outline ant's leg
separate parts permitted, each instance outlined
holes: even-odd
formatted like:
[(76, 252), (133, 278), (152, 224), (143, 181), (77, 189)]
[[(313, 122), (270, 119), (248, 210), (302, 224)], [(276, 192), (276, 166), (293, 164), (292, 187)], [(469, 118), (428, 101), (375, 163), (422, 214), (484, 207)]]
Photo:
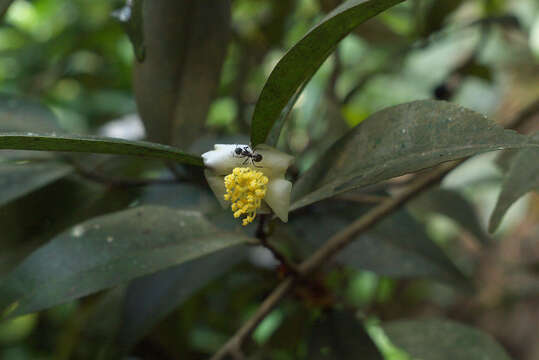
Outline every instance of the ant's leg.
[(246, 157), (245, 160), (242, 165), (244, 165), (248, 162), (249, 158), (250, 157)]

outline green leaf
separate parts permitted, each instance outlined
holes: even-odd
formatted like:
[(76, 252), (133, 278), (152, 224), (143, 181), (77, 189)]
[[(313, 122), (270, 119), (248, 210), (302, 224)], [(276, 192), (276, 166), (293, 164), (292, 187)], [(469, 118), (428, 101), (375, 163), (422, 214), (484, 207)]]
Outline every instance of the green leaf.
[(382, 360), (383, 357), (366, 331), (363, 325), (355, 316), (353, 312), (334, 310), (322, 316), (314, 326), (308, 346), (308, 359), (313, 360), (354, 360), (358, 359), (367, 360)]
[(510, 358), (502, 347), (493, 340), (491, 336), (471, 327), (451, 321), (438, 319), (397, 321), (383, 323), (382, 327), (393, 344), (409, 353), (415, 359), (442, 360), (475, 360), (479, 359), (490, 360), (510, 360)]
[(126, 208), (133, 200), (133, 193), (136, 189), (127, 189), (110, 188), (88, 181), (84, 181), (77, 177), (66, 177), (22, 197), (8, 203), (1, 208), (0, 227), (3, 231), (0, 240), (0, 246), (3, 250), (0, 254), (0, 277), (11, 270), (34, 251), (57, 234), (90, 218)]
[(221, 69), (226, 54), (230, 29), (230, 0), (205, 0), (189, 1), (167, 0), (153, 1), (147, 0), (142, 3), (143, 33), (145, 52), (144, 60), (135, 63), (134, 72), (134, 88), (137, 106), (151, 141), (180, 146), (186, 148), (204, 132), (208, 110), (219, 85)]
[(308, 83), (310, 79), (309, 78), (299, 87), (291, 98), (290, 98), (278, 117), (267, 136), (266, 143), (272, 147), (276, 147), (283, 127), (287, 118), (289, 114), (292, 110), (296, 102), (299, 98), (303, 90)]
[(165, 184), (161, 185), (157, 184), (143, 188), (138, 199), (139, 204), (144, 205), (158, 205), (187, 210), (194, 210), (206, 214), (210, 212), (222, 212), (222, 209), (216, 199), (215, 195), (210, 191), (208, 187), (203, 187), (193, 184), (183, 183), (181, 184)]
[(306, 172), (296, 182), (293, 189), (293, 203), (290, 209), (295, 209), (343, 192), (437, 165), (442, 162), (462, 158), (489, 151), (511, 148), (539, 147), (539, 141), (502, 128), (478, 113), (448, 102), (429, 100), (422, 100), (390, 107), (374, 114), (353, 129), (338, 141)]
[(245, 248), (240, 246), (232, 246), (208, 255), (169, 269), (136, 280), (127, 288), (123, 312), (123, 319), (118, 338), (120, 345), (125, 348), (133, 345), (148, 332), (195, 292), (214, 279), (221, 275), (230, 268), (244, 259)]
[(55, 161), (44, 161), (46, 162), (14, 163), (0, 163), (0, 206), (1, 206), (15, 199), (47, 185), (63, 177), (72, 171), (72, 167), (63, 163)]
[(202, 160), (200, 156), (185, 153), (173, 147), (142, 141), (132, 141), (119, 139), (88, 136), (64, 135), (41, 135), (29, 133), (25, 134), (15, 133), (0, 133), (0, 149), (35, 150), (71, 152), (100, 153), (106, 154), (129, 155), (161, 159), (171, 160), (190, 165), (203, 166)]
[(475, 236), (478, 240), (487, 243), (489, 239), (482, 226), (479, 220), (475, 210), (470, 202), (462, 195), (456, 191), (447, 189), (437, 188), (425, 193), (413, 200), (410, 206), (414, 209), (430, 212), (434, 212), (448, 217)]
[[(494, 232), (498, 227), (505, 214), (512, 204), (522, 196), (531, 190), (539, 191), (539, 149), (531, 149), (522, 149), (512, 157), (508, 170), (503, 182), (501, 191), (498, 198), (495, 208), (491, 216), (489, 224), (489, 232)], [(539, 142), (539, 133), (532, 137)]]
[(301, 40), (288, 51), (276, 66), (270, 75), (261, 93), (255, 108), (252, 122), (251, 137), (251, 145), (255, 146), (265, 141), (274, 123), (301, 86), (308, 81), (334, 49), (340, 41), (360, 24), (404, 0), (349, 0), (336, 8), (330, 13), (318, 24), (307, 33)]
[(153, 206), (148, 206), (126, 210), (96, 218), (76, 226), (72, 229), (58, 236), (32, 254), (8, 275), (0, 284), (0, 311), (8, 309), (7, 313), (12, 316), (33, 312), (93, 293), (166, 268), (199, 258), (224, 249), (241, 244), (248, 240), (240, 234), (224, 232), (214, 227), (198, 213)]
[[(429, 239), (422, 225), (415, 220), (406, 211), (402, 210), (389, 217), (387, 217), (372, 229), (352, 242), (347, 248), (336, 256), (337, 261), (358, 269), (371, 271), (381, 275), (399, 278), (422, 277), (428, 277), (438, 279), (452, 284), (465, 285), (466, 281), (464, 276), (441, 249)], [(299, 238), (297, 242), (306, 247), (305, 255), (319, 247), (333, 235), (364, 214), (367, 209), (361, 207), (356, 203), (333, 200), (326, 200), (294, 215), (289, 221), (288, 225), (293, 231), (295, 236)], [(398, 228), (398, 235), (394, 233)]]

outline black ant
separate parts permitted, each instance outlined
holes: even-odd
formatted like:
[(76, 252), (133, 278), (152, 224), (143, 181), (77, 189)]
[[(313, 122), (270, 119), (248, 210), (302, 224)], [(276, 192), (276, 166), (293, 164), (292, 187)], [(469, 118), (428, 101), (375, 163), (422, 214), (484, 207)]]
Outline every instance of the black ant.
[(244, 166), (250, 158), (253, 165), (253, 166), (258, 167), (262, 167), (256, 165), (255, 162), (259, 162), (262, 161), (263, 157), (262, 155), (250, 150), (248, 146), (241, 147), (237, 146), (234, 151), (235, 157), (245, 157), (245, 161), (243, 162)]

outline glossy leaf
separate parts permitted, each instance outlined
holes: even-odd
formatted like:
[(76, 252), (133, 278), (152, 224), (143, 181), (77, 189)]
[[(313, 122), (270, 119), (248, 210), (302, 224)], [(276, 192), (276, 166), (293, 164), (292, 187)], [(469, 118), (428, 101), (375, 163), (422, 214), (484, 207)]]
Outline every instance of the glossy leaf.
[(15, 199), (53, 182), (63, 177), (72, 171), (72, 167), (61, 162), (45, 161), (43, 162), (32, 162), (26, 163), (22, 162), (16, 163), (0, 163), (0, 206), (5, 204)]
[[(462, 274), (440, 248), (429, 239), (423, 227), (405, 211), (400, 211), (391, 216), (387, 217), (371, 230), (355, 240), (343, 251), (336, 256), (336, 260), (342, 263), (358, 269), (371, 271), (381, 275), (400, 278), (421, 277), (428, 277), (438, 279), (453, 284), (463, 285), (467, 282)], [(365, 213), (366, 209), (357, 203), (331, 200), (326, 200), (292, 216), (288, 224), (297, 238), (297, 242), (307, 248), (306, 255), (326, 242), (331, 236), (345, 227)], [(397, 235), (394, 229), (398, 229)]]
[[(539, 149), (523, 149), (510, 158), (510, 164), (504, 179), (500, 193), (494, 210), (491, 216), (489, 224), (489, 231), (494, 232), (498, 227), (505, 214), (512, 204), (522, 196), (531, 190), (539, 191)], [(539, 141), (539, 134), (534, 136), (535, 140)]]
[(201, 0), (193, 1), (161, 0), (157, 1), (145, 0), (142, 5), (143, 37), (145, 52), (144, 60), (135, 63), (134, 72), (134, 89), (138, 109), (147, 131), (150, 140), (167, 144), (172, 144), (186, 148), (203, 133), (209, 107), (218, 88), (222, 66), (226, 54), (230, 29), (230, 0)]
[[(259, 97), (253, 116), (251, 132), (251, 144), (255, 146), (265, 141), (275, 122), (280, 116), (284, 109), (294, 104), (289, 102), (301, 87), (318, 69), (335, 48), (340, 41), (360, 24), (387, 9), (403, 1), (404, 0), (349, 0), (336, 8), (314, 27), (296, 44), (288, 51), (278, 63), (270, 75)], [(279, 126), (282, 127), (282, 120)]]
[(105, 289), (160, 270), (205, 256), (224, 249), (244, 243), (247, 239), (243, 235), (220, 231), (214, 227), (198, 213), (153, 206), (148, 206), (126, 210), (96, 218), (79, 225), (60, 235), (33, 253), (7, 276), (0, 284), (0, 311), (7, 309), (10, 315), (18, 315), (40, 310)]
[(198, 211), (204, 214), (217, 211), (222, 212), (222, 209), (211, 191), (205, 186), (182, 183), (180, 184), (172, 184), (154, 185), (146, 187), (142, 190), (138, 199), (139, 204), (144, 205), (160, 205), (178, 209)]
[(273, 125), (266, 139), (265, 143), (273, 147), (276, 147), (283, 127), (287, 118), (308, 82), (309, 82), (310, 78), (301, 85), (290, 99), (281, 112), (278, 118)]
[(28, 133), (24, 134), (16, 133), (0, 133), (0, 149), (35, 150), (73, 152), (98, 153), (124, 155), (129, 155), (169, 160), (191, 165), (204, 166), (200, 156), (185, 153), (173, 147), (142, 141), (133, 141), (111, 138), (88, 136), (64, 135), (41, 135)]
[(366, 331), (363, 325), (355, 316), (354, 312), (338, 311), (332, 311), (323, 315), (314, 326), (308, 346), (308, 359), (315, 360), (350, 360), (354, 359), (373, 360), (381, 360), (384, 358)]
[(488, 236), (485, 232), (471, 203), (465, 197), (455, 190), (438, 188), (429, 191), (414, 199), (411, 204), (412, 208), (430, 212), (434, 212), (446, 216), (454, 221), (477, 238), (480, 241), (485, 242), (489, 241)]
[(231, 267), (244, 259), (246, 248), (241, 246), (233, 246), (185, 263), (133, 281), (127, 289), (123, 312), (123, 319), (118, 339), (121, 347), (129, 347), (146, 334), (191, 295), (208, 283), (222, 274)]
[(0, 254), (0, 275), (2, 276), (12, 269), (38, 248), (54, 236), (67, 229), (91, 218), (115, 211), (125, 209), (133, 200), (135, 189), (122, 189), (106, 187), (91, 181), (85, 181), (77, 177), (66, 177), (6, 204), (0, 210), (0, 227), (3, 231), (0, 241), (0, 247), (5, 250)]
[(360, 124), (339, 140), (306, 172), (302, 175), (294, 185), (292, 210), (337, 194), (433, 166), (442, 162), (466, 157), (484, 152), (510, 148), (539, 147), (539, 141), (510, 130), (506, 130), (490, 121), (483, 115), (448, 102), (429, 100), (422, 100), (390, 107), (374, 114)]
[(438, 319), (398, 321), (384, 323), (382, 327), (393, 344), (409, 353), (414, 359), (445, 360), (475, 360), (479, 359), (492, 360), (509, 360), (510, 358), (502, 347), (487, 334), (477, 329), (451, 321)]

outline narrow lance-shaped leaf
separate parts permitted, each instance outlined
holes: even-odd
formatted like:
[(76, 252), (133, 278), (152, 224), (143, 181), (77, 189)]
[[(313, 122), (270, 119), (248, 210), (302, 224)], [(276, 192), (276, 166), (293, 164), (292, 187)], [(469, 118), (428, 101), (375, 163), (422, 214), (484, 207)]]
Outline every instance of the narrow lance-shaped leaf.
[(309, 81), (307, 80), (298, 88), (296, 92), (289, 100), (281, 112), (278, 119), (274, 124), (267, 136), (266, 143), (267, 144), (273, 147), (276, 147), (283, 127), (287, 118), (289, 114), (292, 110), (296, 102), (299, 98), (303, 90)]
[(252, 122), (251, 137), (251, 144), (255, 146), (265, 141), (273, 125), (296, 92), (318, 69), (340, 41), (360, 24), (404, 0), (348, 0), (330, 13), (285, 54), (271, 73), (261, 93), (255, 108)]
[(294, 187), (292, 210), (337, 194), (430, 167), (446, 161), (454, 160), (489, 151), (512, 148), (539, 147), (539, 140), (504, 129), (480, 114), (448, 102), (429, 100), (422, 100), (390, 107), (375, 113), (335, 143), (310, 169), (299, 178)]
[(415, 359), (444, 360), (475, 360), (479, 359), (498, 360), (510, 360), (510, 358), (502, 347), (492, 339), (489, 335), (471, 327), (451, 321), (438, 319), (397, 321), (384, 323), (382, 327), (386, 334), (394, 345), (406, 351)]
[(141, 11), (142, 34), (145, 51), (144, 59), (135, 63), (133, 74), (134, 90), (138, 109), (147, 131), (150, 140), (186, 148), (204, 132), (207, 112), (219, 85), (221, 69), (226, 54), (230, 29), (230, 0), (198, 0), (194, 1), (162, 0), (144, 0), (141, 6), (133, 11)]
[(202, 160), (200, 156), (185, 153), (176, 148), (159, 144), (142, 141), (132, 141), (120, 139), (87, 136), (65, 135), (47, 135), (11, 133), (0, 133), (0, 149), (33, 150), (52, 151), (73, 152), (96, 153), (139, 156), (153, 158), (171, 160), (190, 165), (203, 166)]
[[(512, 157), (508, 171), (503, 182), (501, 191), (494, 210), (491, 216), (489, 224), (489, 231), (494, 232), (498, 227), (505, 214), (512, 204), (522, 196), (531, 190), (539, 191), (539, 149), (521, 149), (517, 154)], [(539, 133), (532, 137), (539, 142)]]
[(90, 220), (58, 236), (50, 242), (37, 250), (6, 276), (0, 284), (0, 312), (7, 309), (8, 314), (14, 316), (36, 311), (90, 294), (166, 268), (200, 258), (225, 249), (245, 243), (248, 239), (240, 234), (224, 232), (214, 227), (198, 213), (178, 210), (155, 206), (148, 206), (122, 211)]

